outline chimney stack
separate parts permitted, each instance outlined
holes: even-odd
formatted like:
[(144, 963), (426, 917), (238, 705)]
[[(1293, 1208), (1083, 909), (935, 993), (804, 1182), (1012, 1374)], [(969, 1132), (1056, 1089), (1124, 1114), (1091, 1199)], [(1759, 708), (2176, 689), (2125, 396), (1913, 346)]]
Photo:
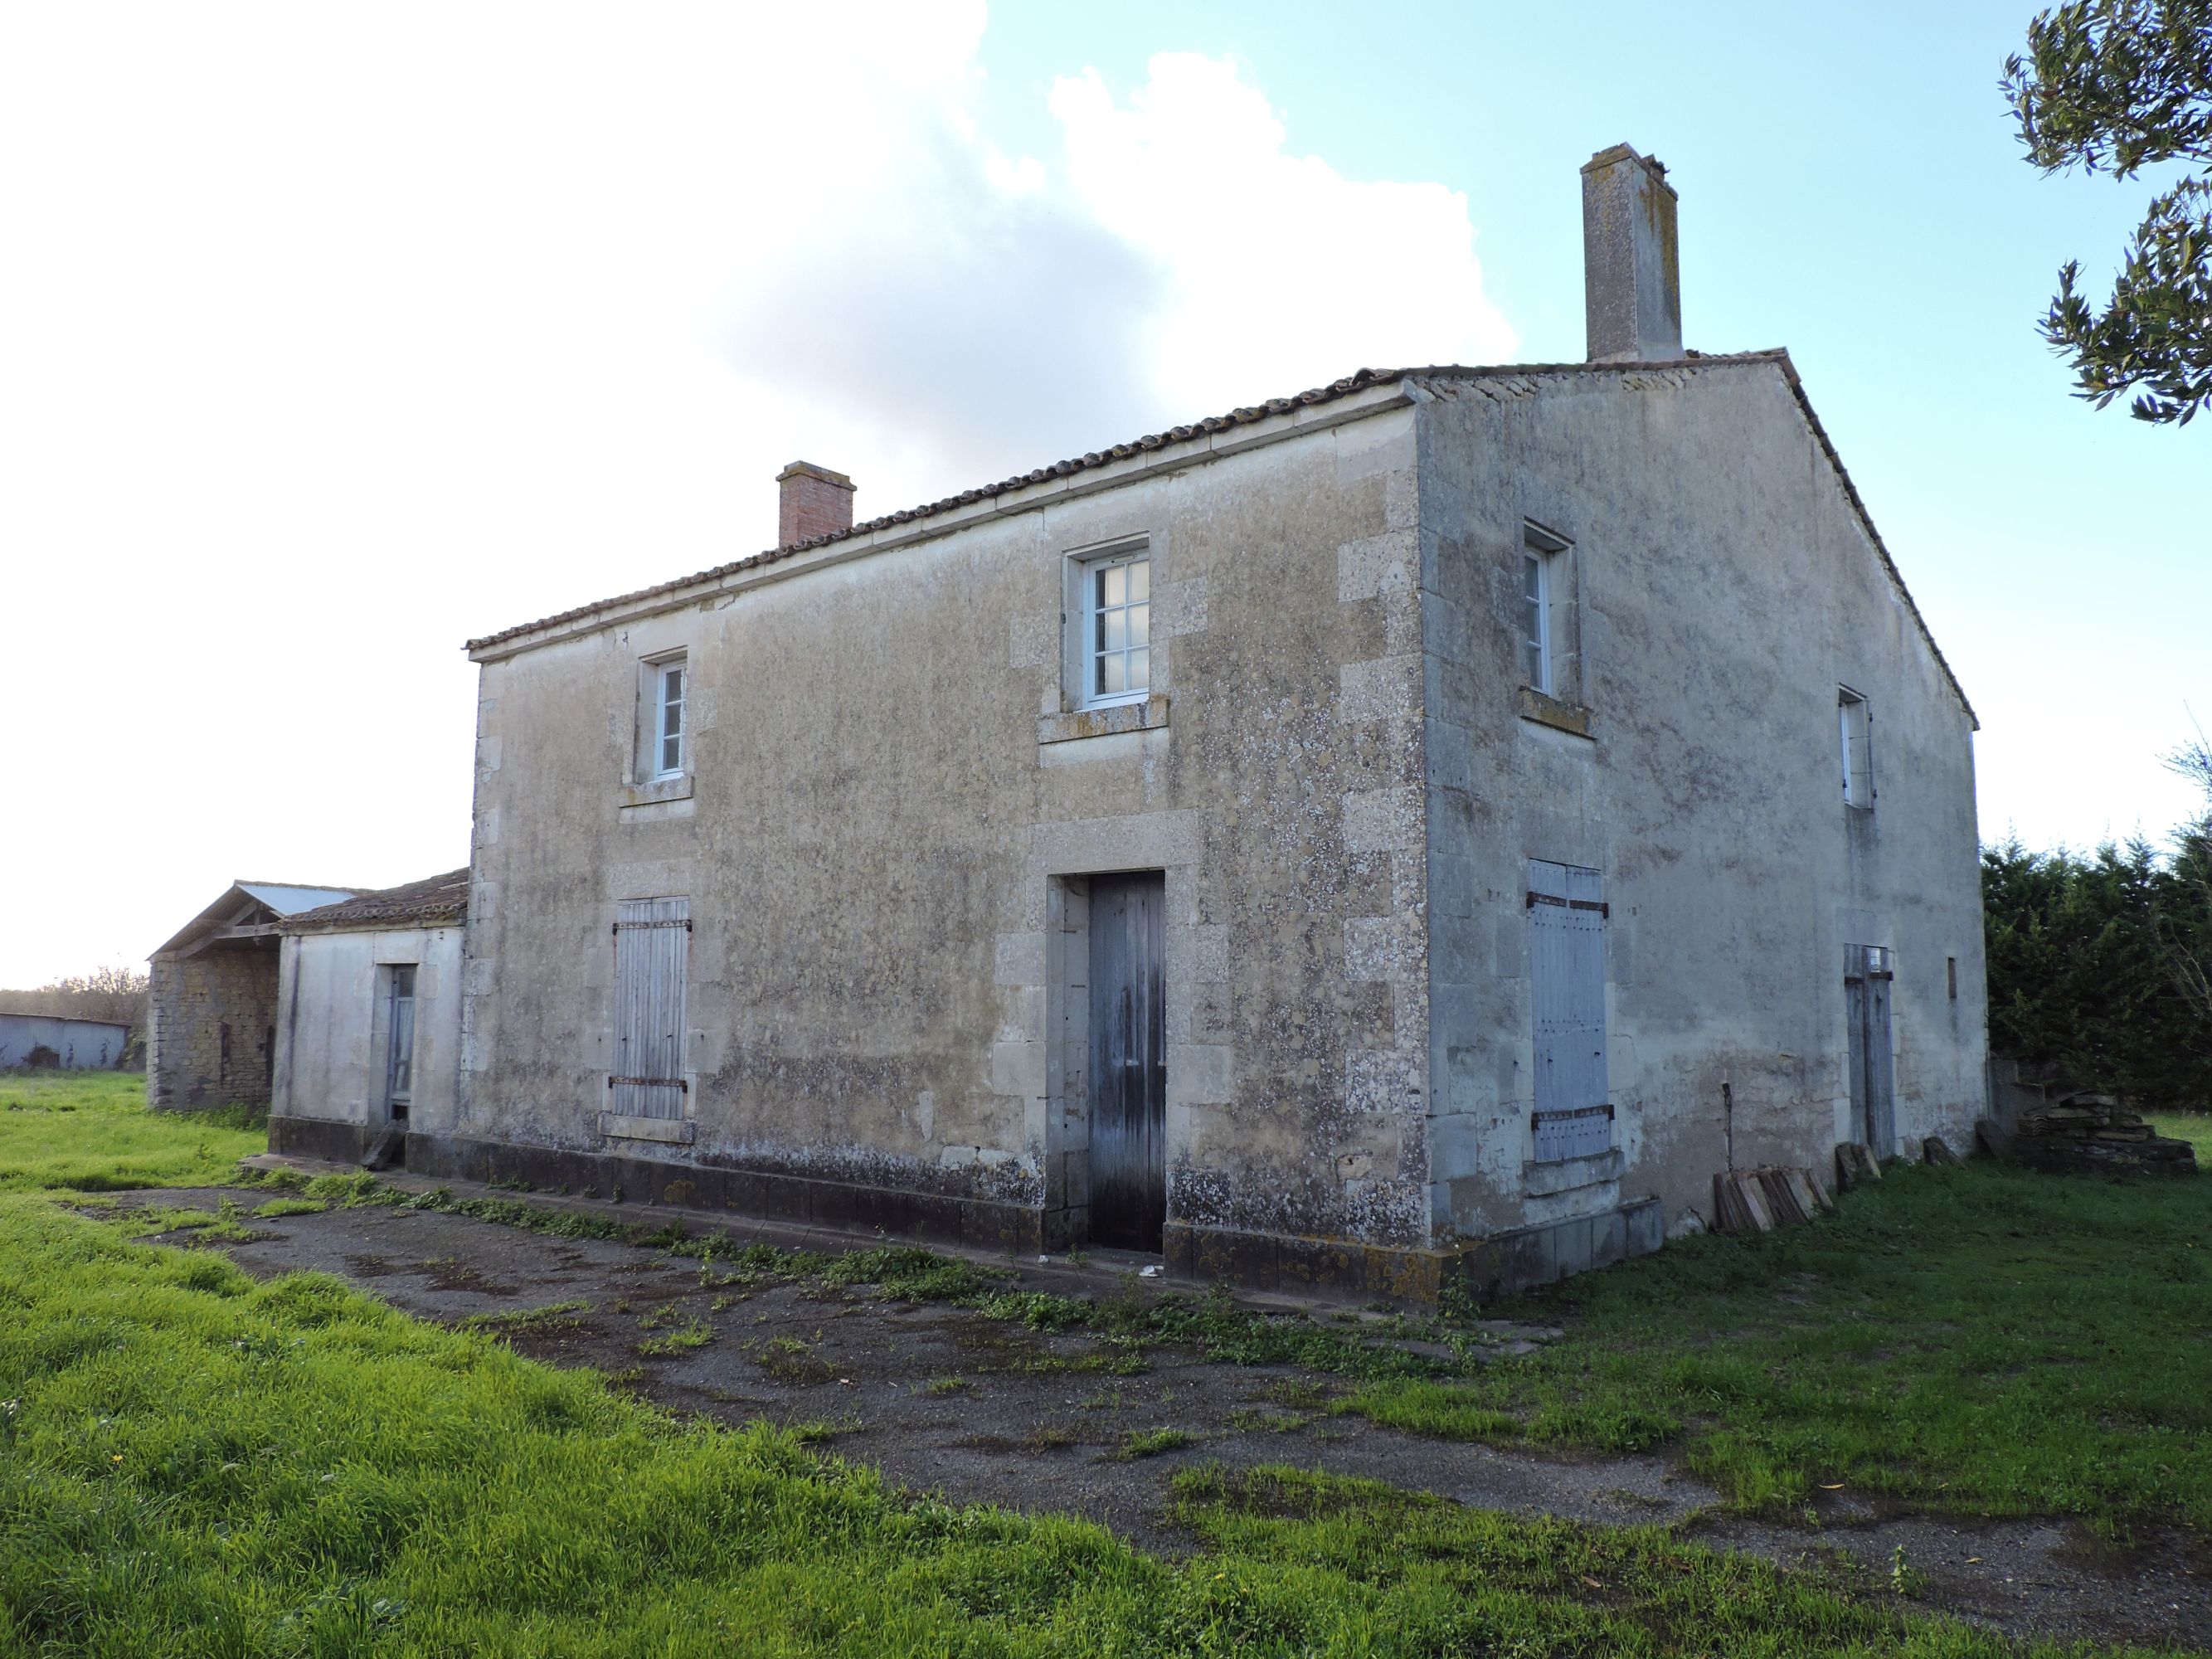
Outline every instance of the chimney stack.
[(1593, 362), (1671, 360), (1682, 357), (1676, 191), (1666, 182), (1664, 166), (1623, 143), (1597, 153), (1581, 168), (1584, 231), (1587, 356)]
[(850, 530), (854, 522), (854, 485), (848, 476), (803, 461), (793, 461), (776, 476), (780, 489), (778, 548), (787, 548), (813, 538)]

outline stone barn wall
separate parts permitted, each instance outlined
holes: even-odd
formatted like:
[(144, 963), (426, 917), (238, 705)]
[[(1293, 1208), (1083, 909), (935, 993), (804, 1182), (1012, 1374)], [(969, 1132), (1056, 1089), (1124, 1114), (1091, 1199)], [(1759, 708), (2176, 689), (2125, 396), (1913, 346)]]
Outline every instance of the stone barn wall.
[(266, 1106), (270, 1101), (277, 1006), (278, 954), (273, 939), (250, 948), (212, 948), (191, 957), (156, 957), (150, 966), (151, 1018), (148, 1061), (149, 1104), (163, 1109), (190, 1109), (231, 1105)]

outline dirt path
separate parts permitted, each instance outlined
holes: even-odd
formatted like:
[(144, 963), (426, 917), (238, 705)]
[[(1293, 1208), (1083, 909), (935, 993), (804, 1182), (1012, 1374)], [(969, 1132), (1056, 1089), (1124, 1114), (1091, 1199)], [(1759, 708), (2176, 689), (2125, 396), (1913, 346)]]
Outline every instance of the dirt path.
[[(555, 1364), (595, 1366), (644, 1398), (726, 1420), (829, 1425), (830, 1447), (906, 1486), (961, 1501), (1075, 1514), (1104, 1523), (1146, 1548), (1174, 1555), (1194, 1547), (1166, 1518), (1169, 1475), (1188, 1465), (1285, 1463), (1432, 1492), (1471, 1506), (1607, 1524), (1674, 1522), (1689, 1535), (1786, 1563), (1821, 1557), (1863, 1574), (1869, 1594), (1888, 1594), (1894, 1550), (1923, 1580), (1911, 1602), (1978, 1620), (2015, 1636), (2202, 1644), (2212, 1630), (2212, 1564), (2190, 1558), (2194, 1540), (2170, 1535), (2117, 1557), (2069, 1522), (1966, 1522), (1923, 1515), (1879, 1516), (1846, 1499), (1828, 1505), (1820, 1528), (1795, 1528), (1721, 1512), (1717, 1493), (1658, 1457), (1579, 1458), (1410, 1437), (1328, 1409), (1345, 1381), (1285, 1368), (1237, 1367), (1152, 1348), (1140, 1374), (1115, 1374), (1122, 1357), (1086, 1334), (1046, 1335), (959, 1307), (885, 1301), (872, 1290), (779, 1281), (746, 1289), (693, 1260), (626, 1243), (562, 1239), (438, 1212), (364, 1207), (252, 1222), (256, 1238), (225, 1246), (242, 1267), (260, 1277), (306, 1267), (339, 1274), (412, 1315), (443, 1322), (561, 1307), (506, 1328), (516, 1350)], [(136, 1194), (124, 1203), (213, 1208), (221, 1190)], [(1022, 1272), (1025, 1287), (1079, 1290), (1059, 1265)], [(1182, 1441), (1132, 1455), (1133, 1437)], [(248, 1211), (267, 1194), (231, 1194)]]

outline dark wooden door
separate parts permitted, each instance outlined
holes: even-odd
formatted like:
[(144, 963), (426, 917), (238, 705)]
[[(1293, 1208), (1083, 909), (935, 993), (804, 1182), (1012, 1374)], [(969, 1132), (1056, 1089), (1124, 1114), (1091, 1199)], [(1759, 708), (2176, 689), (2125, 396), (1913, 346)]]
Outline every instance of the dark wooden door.
[(1891, 995), (1893, 981), (1887, 949), (1854, 946), (1851, 950), (1863, 954), (1846, 980), (1850, 1071), (1855, 1131), (1879, 1160), (1896, 1156)]
[(1156, 873), (1091, 878), (1090, 907), (1090, 1139), (1091, 1237), (1097, 1244), (1152, 1251), (1161, 1249), (1165, 1212), (1164, 1144), (1165, 1062), (1164, 948), (1164, 876)]

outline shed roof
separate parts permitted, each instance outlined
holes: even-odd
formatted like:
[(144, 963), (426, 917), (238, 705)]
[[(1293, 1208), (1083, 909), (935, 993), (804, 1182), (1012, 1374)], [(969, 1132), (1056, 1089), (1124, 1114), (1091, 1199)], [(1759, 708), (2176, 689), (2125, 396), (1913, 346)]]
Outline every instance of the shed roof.
[(392, 888), (357, 893), (336, 902), (288, 917), (281, 931), (289, 933), (365, 930), (399, 927), (416, 927), (465, 923), (471, 871), (464, 868)]
[(774, 548), (682, 578), (623, 593), (471, 640), (465, 647), (471, 653), (655, 598), (678, 593), (823, 546), (866, 536), (1153, 452), (1327, 404), (1395, 382), (1464, 381), (1592, 375), (1644, 375), (1671, 371), (1702, 372), (1747, 366), (1776, 368), (1783, 375), (1891, 580), (1974, 727), (1979, 724), (1966, 695), (1931, 634), (1833, 444), (1814, 410), (1787, 349), (1777, 348), (1730, 354), (1690, 353), (1678, 360), (1470, 366), (1443, 365), (1386, 370), (1364, 369), (1324, 386), (1176, 426), (913, 507), (856, 523), (851, 528)]
[(216, 899), (152, 954), (158, 956), (185, 951), (220, 933), (229, 939), (229, 930), (240, 928), (267, 928), (286, 917), (352, 896), (362, 888), (254, 881), (235, 879)]

